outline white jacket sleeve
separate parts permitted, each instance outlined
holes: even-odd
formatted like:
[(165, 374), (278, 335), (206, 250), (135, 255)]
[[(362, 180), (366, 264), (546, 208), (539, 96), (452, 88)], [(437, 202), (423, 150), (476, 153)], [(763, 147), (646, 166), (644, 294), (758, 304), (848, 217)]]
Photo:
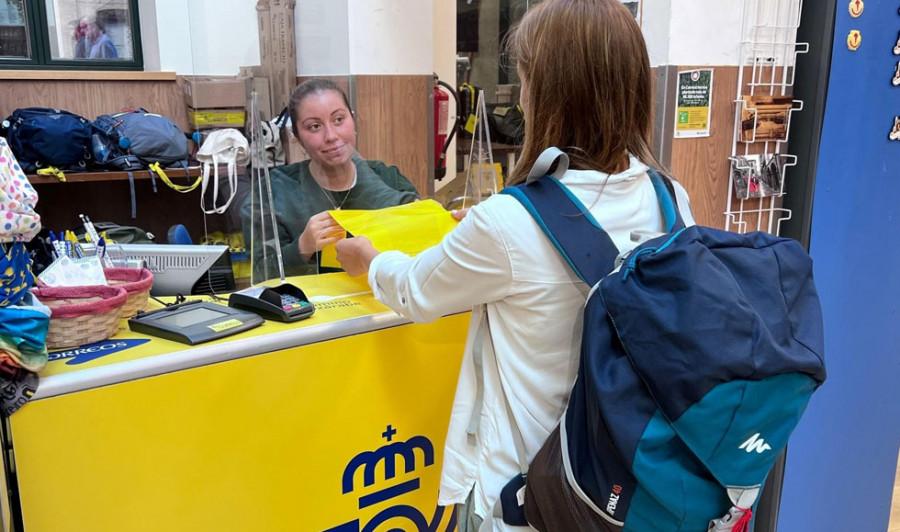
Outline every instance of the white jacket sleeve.
[(474, 305), (499, 300), (508, 295), (512, 281), (512, 272), (507, 245), (492, 218), (490, 206), (486, 203), (471, 209), (458, 226), (437, 245), (412, 258), (398, 251), (389, 251), (380, 254), (371, 262), (368, 279), (376, 299), (404, 316), (417, 322), (427, 322), (448, 314), (470, 310)]

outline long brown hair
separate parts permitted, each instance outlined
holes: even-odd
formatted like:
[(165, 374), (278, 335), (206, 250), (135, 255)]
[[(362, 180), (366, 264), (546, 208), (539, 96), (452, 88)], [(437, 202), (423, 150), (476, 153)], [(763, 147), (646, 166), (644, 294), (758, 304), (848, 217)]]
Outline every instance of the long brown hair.
[(598, 170), (611, 174), (625, 164), (629, 153), (651, 166), (662, 168), (651, 151), (651, 71), (645, 43), (639, 27), (628, 9), (617, 0), (545, 0), (528, 12), (510, 34), (506, 48), (523, 76), (523, 99), (526, 103), (525, 132), (522, 154), (509, 182), (514, 185), (523, 182), (540, 153), (546, 148), (557, 146), (569, 155), (572, 168)]

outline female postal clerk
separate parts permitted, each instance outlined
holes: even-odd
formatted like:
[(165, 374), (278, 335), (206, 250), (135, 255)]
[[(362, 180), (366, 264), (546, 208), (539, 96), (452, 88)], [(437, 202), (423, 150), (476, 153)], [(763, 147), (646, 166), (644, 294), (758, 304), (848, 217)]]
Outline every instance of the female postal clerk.
[[(408, 203), (419, 198), (414, 185), (394, 167), (361, 158), (356, 150), (356, 123), (346, 95), (335, 83), (324, 79), (314, 79), (303, 82), (292, 91), (289, 107), (294, 135), (309, 156), (308, 160), (273, 169), (270, 174), (277, 231), (287, 275), (300, 275), (332, 270), (318, 267), (318, 254), (325, 246), (343, 238), (344, 232), (327, 211), (343, 209), (376, 209)], [(251, 230), (249, 196), (242, 208), (243, 226), (246, 243)], [(254, 260), (262, 256), (262, 245), (254, 245)], [(267, 264), (266, 272), (270, 278), (274, 268)]]

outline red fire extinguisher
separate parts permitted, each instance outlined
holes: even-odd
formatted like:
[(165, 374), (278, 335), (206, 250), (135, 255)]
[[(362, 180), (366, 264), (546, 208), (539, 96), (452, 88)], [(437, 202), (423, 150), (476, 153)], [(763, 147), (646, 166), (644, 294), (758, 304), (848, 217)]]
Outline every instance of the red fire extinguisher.
[[(440, 180), (446, 175), (446, 153), (458, 127), (459, 116), (455, 116), (451, 119), (449, 106), (450, 94), (456, 102), (456, 110), (459, 110), (459, 101), (454, 88), (450, 85), (438, 79), (436, 73), (434, 77), (433, 96), (435, 167), (435, 179)], [(446, 89), (449, 93), (445, 92), (442, 88)]]

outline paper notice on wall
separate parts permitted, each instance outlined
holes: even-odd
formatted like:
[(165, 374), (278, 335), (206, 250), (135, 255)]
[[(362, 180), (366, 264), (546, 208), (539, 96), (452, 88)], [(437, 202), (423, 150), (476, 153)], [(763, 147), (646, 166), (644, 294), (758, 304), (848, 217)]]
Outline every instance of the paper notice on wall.
[[(439, 203), (433, 200), (424, 200), (394, 207), (376, 210), (333, 210), (328, 212), (346, 231), (355, 236), (367, 236), (379, 251), (397, 250), (413, 256), (439, 243), (458, 223)], [(334, 245), (329, 245), (321, 251), (321, 266), (341, 267), (337, 261)]]
[(678, 72), (677, 103), (674, 138), (685, 138), (706, 137), (710, 136), (711, 109), (713, 78), (713, 69), (701, 69), (697, 70)]

